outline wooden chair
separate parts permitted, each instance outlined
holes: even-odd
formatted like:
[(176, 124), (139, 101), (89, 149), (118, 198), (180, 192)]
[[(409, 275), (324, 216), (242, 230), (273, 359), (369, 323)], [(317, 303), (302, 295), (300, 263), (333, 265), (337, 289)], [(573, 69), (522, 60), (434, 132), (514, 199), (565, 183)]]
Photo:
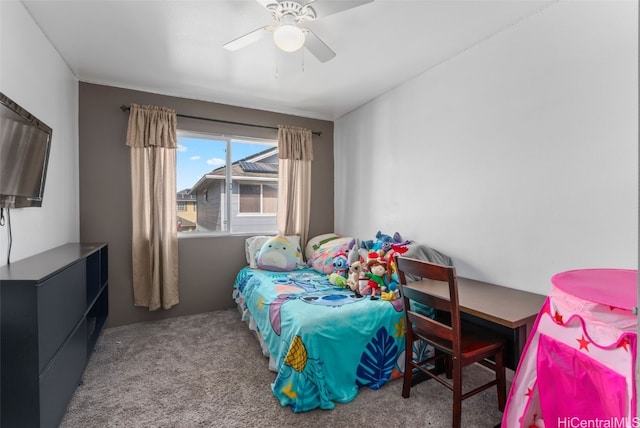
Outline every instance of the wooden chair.
[[(402, 397), (409, 398), (414, 368), (434, 379), (453, 391), (452, 427), (459, 428), (461, 424), (461, 413), (462, 401), (494, 385), (497, 386), (498, 404), (499, 410), (504, 411), (506, 397), (506, 386), (504, 360), (504, 343), (503, 339), (481, 329), (461, 324), (456, 274), (455, 268), (435, 264), (420, 260), (396, 256), (396, 264), (400, 280), (400, 289), (405, 309), (406, 327), (405, 369), (402, 393)], [(462, 368), (473, 363), (479, 363), (495, 371), (495, 379), (468, 392), (462, 394)], [(417, 280), (421, 279), (448, 282), (449, 299), (428, 295), (429, 281), (422, 283), (419, 290), (407, 286), (407, 276)], [(435, 355), (421, 361), (415, 361), (412, 352), (414, 342), (420, 339), (432, 345), (436, 351)], [(436, 312), (436, 319), (432, 319), (417, 312), (414, 302), (434, 308)], [(428, 369), (425, 364), (437, 362), (440, 358), (444, 359), (446, 378), (439, 375), (437, 371)], [(487, 360), (492, 356), (494, 361)]]

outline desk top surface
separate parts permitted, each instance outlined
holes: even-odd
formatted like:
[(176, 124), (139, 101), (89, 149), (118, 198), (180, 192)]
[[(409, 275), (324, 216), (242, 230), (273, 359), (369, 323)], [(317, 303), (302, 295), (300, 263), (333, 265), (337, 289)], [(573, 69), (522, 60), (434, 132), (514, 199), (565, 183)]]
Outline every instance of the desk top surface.
[[(465, 278), (458, 277), (458, 294), (461, 311), (509, 328), (517, 328), (534, 321), (538, 314), (547, 296)], [(420, 280), (408, 284), (409, 287), (425, 291), (424, 288), (429, 287), (428, 293), (438, 297), (449, 298), (448, 284), (445, 282), (429, 280)]]

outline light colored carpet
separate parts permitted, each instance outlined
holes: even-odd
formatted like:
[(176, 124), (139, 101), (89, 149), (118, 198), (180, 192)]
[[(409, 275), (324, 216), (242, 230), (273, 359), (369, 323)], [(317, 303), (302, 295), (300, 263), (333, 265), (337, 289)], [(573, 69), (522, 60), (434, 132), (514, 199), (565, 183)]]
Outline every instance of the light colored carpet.
[[(269, 389), (274, 377), (256, 339), (241, 320), (238, 312), (233, 309), (113, 328), (105, 329), (88, 364), (83, 379), (72, 400), (61, 424), (61, 428), (115, 427), (138, 428), (166, 427), (179, 428), (206, 427), (356, 427), (369, 426), (392, 427), (450, 427), (451, 392), (434, 381), (423, 382), (413, 388), (409, 400), (401, 397), (402, 380), (389, 382), (379, 390), (361, 389), (356, 399), (348, 404), (337, 404), (334, 410), (317, 410), (296, 414), (287, 407), (281, 407)], [(502, 414), (498, 409), (495, 387), (463, 401), (463, 427), (489, 428), (500, 422)], [(491, 376), (485, 368), (474, 366), (464, 372), (468, 389)]]

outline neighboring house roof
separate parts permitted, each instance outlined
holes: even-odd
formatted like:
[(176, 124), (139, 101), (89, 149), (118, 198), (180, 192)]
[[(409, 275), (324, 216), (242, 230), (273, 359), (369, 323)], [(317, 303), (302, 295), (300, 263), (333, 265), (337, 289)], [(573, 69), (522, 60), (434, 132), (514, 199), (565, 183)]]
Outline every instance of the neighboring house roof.
[(274, 174), (272, 173), (278, 174), (278, 163), (267, 163), (253, 162), (239, 161), (239, 165), (242, 170), (246, 173), (269, 173)]
[(262, 151), (246, 157), (242, 159), (241, 158), (238, 162), (244, 161), (253, 162), (258, 162), (275, 154), (279, 151), (277, 147), (268, 147), (268, 148)]
[(183, 228), (188, 227), (196, 227), (196, 224), (193, 222), (182, 217), (181, 218), (178, 214), (177, 218), (177, 222), (179, 222)]
[(189, 193), (191, 189), (184, 189), (182, 190), (177, 192), (176, 199), (179, 202), (194, 201), (198, 198), (194, 195), (189, 194)]
[[(278, 152), (278, 147), (271, 147), (265, 150), (234, 162), (231, 167), (231, 175), (236, 178), (243, 177), (266, 178), (273, 179), (277, 178), (278, 170), (278, 163), (264, 162), (260, 161), (271, 157)], [(207, 174), (203, 175), (193, 187), (189, 191), (190, 196), (195, 197), (194, 193), (201, 187), (210, 180), (215, 179), (211, 176), (218, 176), (223, 177), (227, 174), (226, 165), (213, 170)]]

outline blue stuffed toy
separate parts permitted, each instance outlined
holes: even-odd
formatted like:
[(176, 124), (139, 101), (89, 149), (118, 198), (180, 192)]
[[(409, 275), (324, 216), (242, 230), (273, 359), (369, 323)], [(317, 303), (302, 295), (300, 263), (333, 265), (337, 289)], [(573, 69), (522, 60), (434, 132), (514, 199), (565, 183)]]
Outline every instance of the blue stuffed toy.
[(361, 247), (369, 251), (377, 252), (381, 250), (385, 253), (390, 250), (392, 245), (395, 244), (405, 245), (411, 241), (403, 241), (400, 234), (397, 232), (394, 233), (393, 237), (389, 235), (383, 234), (380, 230), (376, 234), (376, 241), (370, 240), (361, 242)]
[(330, 283), (339, 287), (347, 287), (348, 265), (348, 260), (347, 256), (345, 252), (341, 252), (336, 255), (333, 259), (332, 264), (333, 268), (333, 272), (328, 277)]

